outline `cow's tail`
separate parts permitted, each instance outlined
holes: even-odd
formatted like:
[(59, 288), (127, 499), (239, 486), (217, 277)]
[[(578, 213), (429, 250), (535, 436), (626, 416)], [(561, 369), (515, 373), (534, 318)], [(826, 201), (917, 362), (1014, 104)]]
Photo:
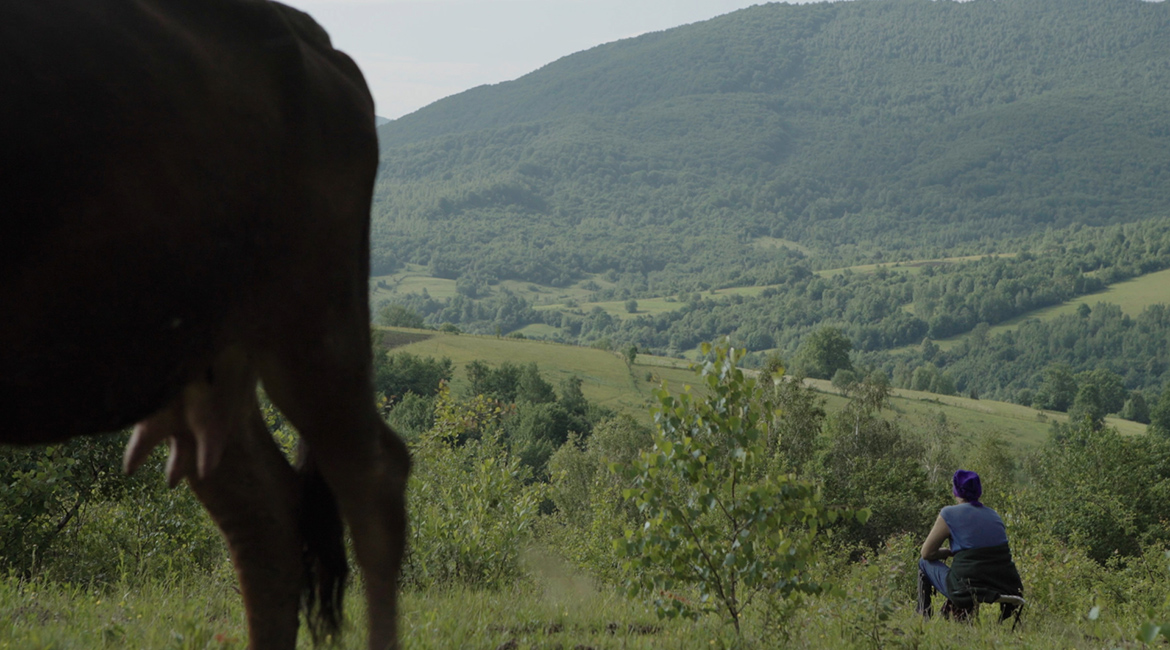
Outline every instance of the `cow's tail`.
[(338, 637), (343, 619), (343, 601), (349, 570), (344, 541), (344, 527), (335, 495), (317, 468), (307, 446), (301, 441), (297, 466), (301, 487), (300, 529), (304, 545), (304, 561), (305, 579), (302, 594), (302, 609), (315, 644)]

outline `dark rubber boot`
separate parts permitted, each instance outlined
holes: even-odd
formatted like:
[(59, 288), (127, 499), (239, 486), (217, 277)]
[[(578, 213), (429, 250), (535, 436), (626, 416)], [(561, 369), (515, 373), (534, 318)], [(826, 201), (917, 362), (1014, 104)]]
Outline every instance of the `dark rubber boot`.
[(924, 571), (920, 567), (918, 573), (917, 600), (916, 611), (926, 619), (930, 619), (932, 615), (932, 599), (935, 589)]

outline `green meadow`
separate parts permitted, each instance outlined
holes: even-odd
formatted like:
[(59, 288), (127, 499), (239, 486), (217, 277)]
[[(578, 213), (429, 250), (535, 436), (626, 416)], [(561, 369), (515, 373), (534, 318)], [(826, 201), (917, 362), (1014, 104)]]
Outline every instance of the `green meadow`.
[[(426, 266), (408, 263), (402, 270), (395, 273), (371, 277), (369, 285), (370, 304), (376, 305), (383, 300), (411, 293), (426, 293), (438, 300), (453, 297), (457, 294), (455, 280), (434, 277), (428, 274)], [(566, 287), (553, 287), (527, 282), (504, 280), (493, 286), (494, 291), (505, 289), (530, 302), (537, 309), (563, 305), (568, 301), (584, 302), (597, 290), (611, 287), (615, 284), (598, 274), (591, 274)]]
[(859, 265), (817, 271), (816, 274), (825, 277), (831, 277), (849, 272), (862, 274), (873, 273), (881, 269), (900, 272), (917, 273), (925, 268), (947, 264), (979, 260), (988, 257), (994, 258), (1003, 257), (1015, 257), (1016, 253), (1006, 253), (1002, 254), (985, 254), (896, 262)]
[(610, 408), (633, 414), (645, 421), (649, 419), (647, 409), (653, 390), (662, 380), (677, 386), (692, 382), (695, 377), (685, 364), (643, 362), (644, 355), (630, 367), (620, 354), (599, 349), (579, 347), (542, 341), (462, 334), (458, 335), (426, 331), (390, 328), (385, 340), (392, 351), (402, 351), (422, 356), (451, 358), (455, 369), (451, 387), (457, 391), (468, 385), (464, 368), (468, 363), (479, 360), (496, 366), (506, 361), (516, 364), (537, 363), (542, 375), (555, 386), (574, 374), (582, 379), (582, 391), (588, 400)]
[[(945, 396), (927, 392), (894, 388), (889, 402), (896, 419), (905, 419), (915, 424), (942, 418), (961, 436), (971, 440), (988, 435), (998, 435), (1021, 449), (1036, 448), (1046, 439), (1052, 422), (1068, 423), (1067, 413), (1041, 410), (1016, 404), (987, 400), (978, 400), (957, 396)], [(805, 382), (824, 394), (830, 410), (843, 408), (848, 399), (825, 380), (806, 379)], [(1117, 429), (1123, 435), (1145, 434), (1146, 425), (1107, 415), (1106, 424)]]
[(753, 239), (750, 245), (754, 248), (765, 250), (773, 250), (783, 248), (797, 251), (807, 256), (811, 256), (815, 255), (815, 251), (795, 241), (767, 236), (763, 236)]
[[(661, 296), (637, 298), (637, 309), (631, 313), (625, 300), (591, 302), (587, 299), (595, 292), (615, 285), (600, 275), (590, 275), (567, 287), (550, 287), (527, 282), (503, 281), (494, 286), (496, 291), (504, 289), (528, 301), (536, 310), (559, 309), (585, 314), (597, 307), (619, 319), (673, 312), (684, 306), (685, 302), (677, 296)], [(408, 265), (400, 272), (371, 278), (370, 287), (371, 305), (402, 294), (427, 292), (432, 298), (443, 299), (456, 295), (455, 281), (429, 276), (424, 265)], [(1011, 257), (1016, 254), (990, 254), (860, 265), (815, 271), (821, 277), (832, 277), (846, 273), (870, 274), (884, 268), (893, 272), (917, 273), (926, 267), (977, 260), (986, 257)], [(700, 293), (706, 297), (716, 298), (737, 295), (751, 298), (777, 285), (759, 285), (711, 289)], [(796, 247), (794, 242), (761, 237), (752, 244), (761, 248)], [(554, 330), (546, 330), (539, 328), (518, 330), (526, 336), (543, 336)]]
[(425, 266), (408, 264), (403, 270), (393, 274), (371, 277), (369, 284), (371, 304), (375, 304), (380, 301), (401, 294), (426, 292), (434, 298), (439, 299), (456, 296), (455, 281), (447, 279), (433, 277), (427, 274)]
[[(543, 375), (555, 385), (574, 373), (583, 380), (582, 389), (587, 398), (600, 404), (648, 421), (653, 389), (665, 380), (673, 391), (694, 383), (695, 377), (688, 360), (639, 354), (631, 367), (620, 354), (604, 350), (541, 341), (387, 328), (386, 341), (391, 350), (426, 356), (450, 358), (455, 366), (453, 386), (457, 391), (468, 384), (464, 369), (469, 362), (479, 360), (494, 365), (507, 361), (517, 364), (537, 363)], [(1034, 448), (1045, 440), (1052, 422), (1068, 422), (1067, 413), (1040, 410), (1016, 404), (893, 388), (890, 402), (893, 419), (916, 423), (943, 420), (961, 437), (971, 439), (996, 434), (1021, 449)], [(839, 410), (848, 400), (826, 380), (805, 379), (806, 383), (823, 395), (830, 410)], [(1145, 425), (1110, 416), (1105, 421), (1126, 436), (1144, 433)]]
[[(1148, 306), (1160, 303), (1170, 303), (1170, 268), (1114, 284), (1099, 292), (1082, 296), (1062, 303), (1030, 312), (991, 327), (988, 334), (995, 335), (1014, 329), (1024, 322), (1031, 320), (1047, 321), (1061, 316), (1073, 314), (1082, 304), (1092, 308), (1099, 303), (1109, 303), (1118, 305), (1125, 314), (1136, 316)], [(966, 338), (966, 334), (936, 341), (941, 349), (950, 349)]]
[[(968, 624), (917, 617), (908, 604), (905, 549), (889, 550), (848, 574), (835, 596), (807, 598), (803, 608), (778, 621), (756, 614), (745, 620), (743, 637), (714, 615), (695, 619), (659, 619), (646, 603), (624, 597), (619, 588), (597, 583), (538, 547), (527, 554), (528, 579), (496, 591), (462, 587), (402, 593), (400, 628), (403, 650), (555, 650), (706, 650), (794, 648), (1010, 648), (1079, 649), (1162, 647), (1166, 644), (1145, 645), (1136, 640), (1144, 620), (1131, 605), (1095, 607), (1100, 613), (1090, 621), (1090, 603), (1078, 589), (1071, 612), (1052, 612), (1043, 602), (1058, 597), (1040, 593), (1040, 606), (1025, 615), (1019, 629), (997, 622), (993, 611)], [(100, 589), (0, 578), (0, 650), (242, 650), (247, 646), (242, 607), (226, 562), (223, 572), (170, 581), (118, 583)], [(356, 583), (347, 602), (347, 625), (342, 637), (314, 647), (303, 628), (296, 649), (321, 647), (348, 650), (365, 649), (360, 632), (365, 620), (365, 608)], [(1077, 578), (1075, 571), (1056, 563), (1062, 578)]]

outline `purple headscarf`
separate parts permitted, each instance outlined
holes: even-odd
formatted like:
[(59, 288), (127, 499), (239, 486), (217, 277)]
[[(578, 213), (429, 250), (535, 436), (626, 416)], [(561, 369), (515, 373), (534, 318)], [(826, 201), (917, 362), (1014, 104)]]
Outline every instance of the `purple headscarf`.
[(960, 469), (955, 472), (952, 480), (954, 496), (963, 500), (977, 507), (981, 507), (982, 503), (978, 500), (982, 493), (981, 480), (976, 472)]

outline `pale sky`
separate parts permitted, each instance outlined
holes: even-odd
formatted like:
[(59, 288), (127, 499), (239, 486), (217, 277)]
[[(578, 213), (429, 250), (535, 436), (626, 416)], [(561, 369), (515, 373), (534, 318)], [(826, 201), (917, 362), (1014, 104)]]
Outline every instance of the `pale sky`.
[(439, 99), (473, 87), (515, 79), (559, 58), (607, 42), (704, 20), (757, 4), (762, 0), (281, 0), (311, 14), (330, 33), (334, 46), (350, 55), (361, 68), (374, 94), (378, 116), (397, 119)]

